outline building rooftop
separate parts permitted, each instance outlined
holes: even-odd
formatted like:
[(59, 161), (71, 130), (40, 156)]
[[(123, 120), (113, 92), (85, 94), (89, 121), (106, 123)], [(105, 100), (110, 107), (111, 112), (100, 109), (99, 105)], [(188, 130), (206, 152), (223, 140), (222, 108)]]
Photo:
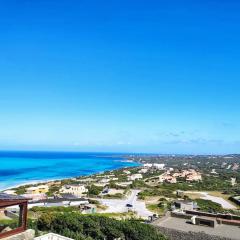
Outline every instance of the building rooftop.
[(206, 234), (218, 236), (223, 237), (229, 239), (239, 240), (240, 232), (240, 228), (237, 226), (222, 224), (221, 225), (217, 224), (215, 228), (204, 226), (194, 225), (186, 222), (190, 221), (186, 219), (171, 217), (165, 218), (167, 219), (161, 220), (161, 219), (154, 222), (154, 225), (170, 229), (174, 229), (179, 231), (188, 232), (205, 232)]
[(34, 238), (34, 240), (74, 240), (70, 238), (68, 238), (57, 234), (51, 233), (47, 233), (49, 234), (43, 235), (39, 237)]
[(173, 202), (177, 203), (182, 204), (194, 204), (194, 202), (190, 200), (176, 200)]
[[(35, 201), (32, 203), (56, 203), (66, 201), (76, 202), (81, 201), (88, 201), (88, 199), (82, 198), (72, 198), (62, 197), (64, 198), (60, 198), (48, 199)], [(68, 194), (71, 196), (73, 195)]]
[(22, 196), (10, 194), (2, 193), (0, 193), (0, 201), (12, 201), (23, 200), (27, 200), (29, 199)]

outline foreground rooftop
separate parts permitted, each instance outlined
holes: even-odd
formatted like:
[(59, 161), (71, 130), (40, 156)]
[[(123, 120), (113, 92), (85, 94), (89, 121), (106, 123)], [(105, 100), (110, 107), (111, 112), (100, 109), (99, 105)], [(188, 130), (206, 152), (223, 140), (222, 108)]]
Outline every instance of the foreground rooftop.
[(155, 221), (157, 222), (152, 223), (157, 226), (166, 228), (171, 229), (173, 229), (185, 232), (205, 232), (206, 234), (213, 235), (230, 239), (239, 240), (240, 234), (240, 229), (238, 226), (234, 226), (222, 224), (218, 224), (217, 226), (213, 228), (205, 226), (194, 225), (189, 223), (188, 224), (189, 220), (180, 218), (170, 217), (168, 217), (163, 220), (162, 219)]
[(48, 234), (34, 238), (34, 240), (73, 240), (73, 239), (58, 235), (53, 233), (50, 233)]

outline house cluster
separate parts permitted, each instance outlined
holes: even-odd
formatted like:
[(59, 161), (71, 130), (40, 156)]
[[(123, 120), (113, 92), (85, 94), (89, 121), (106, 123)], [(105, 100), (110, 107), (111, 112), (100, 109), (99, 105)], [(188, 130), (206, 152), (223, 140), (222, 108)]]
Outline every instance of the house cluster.
[(183, 178), (187, 181), (190, 182), (197, 181), (201, 181), (202, 179), (202, 174), (193, 169), (189, 169), (187, 170), (183, 170), (179, 172), (167, 171), (161, 175), (159, 177), (159, 182), (176, 183), (178, 178)]
[[(83, 213), (96, 213), (96, 207), (88, 202), (90, 201), (85, 198), (89, 190), (82, 184), (67, 184), (62, 186), (57, 181), (56, 186), (59, 186), (59, 190), (58, 193), (55, 193), (54, 196), (48, 197), (47, 194), (49, 191), (49, 186), (54, 184), (48, 183), (44, 185), (43, 184), (29, 187), (25, 189), (25, 193), (20, 196), (29, 200), (28, 208), (39, 206), (40, 207), (47, 207), (74, 206), (79, 207), (79, 211)], [(16, 193), (12, 191), (10, 192), (5, 191), (5, 195), (10, 193), (14, 195), (12, 196), (19, 197)]]
[(180, 172), (176, 173), (176, 172), (172, 174), (174, 177), (179, 178), (185, 178), (185, 180), (190, 182), (195, 181), (200, 181), (202, 180), (202, 176), (201, 173), (200, 173), (193, 169), (189, 169), (187, 170), (183, 170)]
[(171, 171), (168, 171), (159, 176), (159, 182), (162, 183), (164, 182), (169, 183), (176, 183), (177, 181), (176, 177), (172, 176), (170, 172)]
[[(32, 201), (39, 201), (48, 199), (52, 199), (54, 197), (48, 197), (48, 194), (51, 186), (55, 185), (53, 186), (59, 187), (59, 191), (54, 194), (55, 196), (64, 198), (66, 196), (70, 196), (73, 198), (81, 198), (86, 196), (88, 192), (88, 190), (86, 187), (86, 185), (78, 183), (74, 184), (68, 184), (61, 186), (61, 182), (50, 182), (48, 183), (29, 187), (25, 189), (25, 193), (20, 195)], [(16, 192), (13, 190), (7, 190), (3, 193), (16, 195)]]
[(164, 170), (165, 168), (165, 164), (151, 163), (148, 163), (144, 164), (142, 168), (137, 172), (141, 174), (142, 174), (146, 173), (150, 171), (152, 172), (158, 170)]

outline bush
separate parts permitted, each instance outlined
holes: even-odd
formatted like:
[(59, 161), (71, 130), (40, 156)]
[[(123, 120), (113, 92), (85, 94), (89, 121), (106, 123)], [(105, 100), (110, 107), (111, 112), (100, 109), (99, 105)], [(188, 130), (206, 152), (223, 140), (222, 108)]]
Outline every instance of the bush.
[(88, 189), (89, 196), (90, 195), (97, 196), (98, 195), (103, 191), (103, 187), (95, 186), (96, 185), (91, 185)]
[(166, 238), (156, 230), (153, 226), (141, 223), (138, 221), (131, 220), (125, 221), (121, 220), (121, 221), (106, 217), (93, 215), (82, 215), (78, 213), (49, 213), (47, 214), (42, 214), (37, 223), (37, 226), (40, 231), (50, 231), (78, 240), (86, 239), (103, 240), (113, 240), (117, 238), (120, 238), (124, 240), (165, 240)]
[(219, 212), (223, 212), (224, 210), (221, 205), (221, 204), (216, 203), (209, 200), (199, 199), (194, 200), (196, 201), (201, 211), (209, 212), (213, 212), (217, 213)]
[(70, 206), (66, 207), (62, 206), (46, 207), (40, 207), (36, 206), (32, 208), (31, 211), (36, 213), (38, 212), (42, 213), (57, 212), (74, 212), (79, 211), (79, 208), (76, 206)]

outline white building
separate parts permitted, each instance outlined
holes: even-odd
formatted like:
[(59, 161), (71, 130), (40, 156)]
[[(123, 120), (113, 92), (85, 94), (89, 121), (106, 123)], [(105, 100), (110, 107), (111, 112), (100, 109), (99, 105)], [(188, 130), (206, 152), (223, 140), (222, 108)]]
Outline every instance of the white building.
[(130, 176), (128, 176), (128, 181), (132, 181), (142, 179), (143, 178), (142, 174), (134, 174)]
[(30, 199), (34, 201), (44, 200), (47, 199), (47, 195), (44, 193), (40, 194), (24, 194), (20, 195), (26, 198)]
[(16, 194), (15, 190), (7, 190), (2, 193), (13, 195), (17, 195)]
[(236, 178), (231, 178), (231, 185), (234, 186), (235, 186), (237, 182), (236, 183)]
[(99, 180), (99, 184), (100, 183), (106, 184), (110, 182), (110, 179), (106, 178), (102, 178), (104, 179)]
[(146, 168), (150, 168), (154, 165), (152, 164), (144, 164), (143, 166)]
[(165, 166), (165, 164), (159, 164), (155, 163), (154, 162), (153, 167), (159, 170), (163, 170)]
[(137, 172), (140, 173), (147, 173), (148, 171), (148, 169), (146, 168), (142, 168), (144, 169), (141, 169)]
[(77, 197), (82, 197), (86, 192), (87, 194), (88, 190), (84, 185), (76, 184), (71, 184), (69, 185), (64, 185), (59, 191), (60, 193), (65, 194), (71, 194)]

